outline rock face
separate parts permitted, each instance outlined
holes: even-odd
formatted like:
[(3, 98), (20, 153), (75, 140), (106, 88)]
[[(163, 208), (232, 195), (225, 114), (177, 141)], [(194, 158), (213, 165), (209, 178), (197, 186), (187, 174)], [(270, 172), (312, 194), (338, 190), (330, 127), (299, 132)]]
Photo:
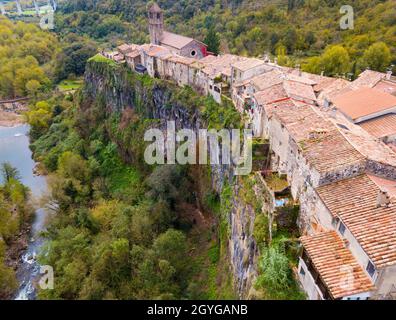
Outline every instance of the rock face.
[[(160, 119), (158, 126), (161, 130), (166, 130), (166, 121), (175, 121), (176, 130), (183, 128), (199, 129), (207, 126), (199, 108), (191, 106), (188, 99), (181, 99), (178, 95), (181, 89), (172, 83), (134, 75), (122, 67), (108, 66), (104, 63), (90, 62), (87, 67), (85, 78), (84, 96), (94, 101), (100, 98), (106, 107), (108, 112), (122, 112), (127, 108), (132, 108), (149, 119)], [(234, 274), (235, 288), (240, 298), (248, 298), (257, 274), (256, 270), (258, 254), (258, 250), (253, 235), (255, 216), (255, 210), (243, 201), (239, 195), (240, 188), (234, 186), (232, 205), (227, 220), (229, 227), (229, 234), (228, 243), (231, 268)], [(233, 170), (230, 166), (218, 165), (212, 165), (210, 169), (212, 189), (220, 195), (225, 184), (231, 184), (234, 179)]]
[(253, 236), (254, 226), (256, 215), (254, 208), (250, 205), (245, 203), (239, 194), (240, 187), (236, 186), (234, 189), (235, 196), (233, 200), (233, 205), (230, 216), (230, 221), (231, 233), (229, 241), (229, 245), (232, 269), (233, 269), (236, 289), (241, 299), (250, 298), (250, 291), (253, 287), (255, 279), (257, 275), (257, 261), (259, 254), (255, 240)]

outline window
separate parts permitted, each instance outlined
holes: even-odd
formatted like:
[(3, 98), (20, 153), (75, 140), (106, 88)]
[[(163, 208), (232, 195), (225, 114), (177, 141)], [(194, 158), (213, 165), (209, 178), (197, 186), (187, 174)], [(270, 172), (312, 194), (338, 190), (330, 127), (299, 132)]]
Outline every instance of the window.
[(305, 271), (303, 267), (301, 267), (300, 270), (299, 274), (300, 272), (300, 275), (305, 276)]
[(337, 228), (335, 227), (338, 225), (339, 219), (338, 217), (333, 217), (332, 219), (332, 223), (333, 227)]
[(366, 270), (371, 277), (373, 277), (375, 273), (376, 270), (375, 269), (374, 265), (369, 261), (367, 265)]
[(196, 51), (194, 50), (191, 51), (191, 55), (192, 57), (196, 56)]
[(338, 229), (341, 235), (344, 235), (346, 229), (345, 225), (341, 222)]

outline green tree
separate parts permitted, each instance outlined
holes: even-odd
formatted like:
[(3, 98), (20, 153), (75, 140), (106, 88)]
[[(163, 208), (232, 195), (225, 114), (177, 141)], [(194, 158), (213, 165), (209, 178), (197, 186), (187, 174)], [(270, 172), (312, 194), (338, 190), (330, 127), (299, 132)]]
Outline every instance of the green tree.
[(384, 72), (390, 66), (392, 59), (391, 51), (387, 45), (383, 42), (377, 42), (372, 45), (365, 51), (360, 64), (362, 65), (363, 69), (366, 67), (371, 68), (369, 69)]
[(7, 183), (11, 182), (11, 180), (20, 180), (21, 177), (20, 176), (19, 171), (8, 162), (5, 162), (0, 165), (0, 173), (2, 177), (4, 182)]
[(38, 92), (41, 87), (41, 85), (39, 81), (32, 79), (33, 80), (29, 80), (26, 84), (26, 89), (29, 94), (30, 95), (35, 97), (36, 96)]
[(262, 256), (259, 265), (260, 273), (257, 279), (256, 285), (265, 290), (267, 297), (273, 299), (282, 299), (286, 298), (286, 292), (290, 289), (291, 281), (290, 282), (291, 272), (288, 259), (282, 246), (273, 246), (268, 248), (263, 248)]
[(220, 53), (220, 38), (213, 25), (209, 27), (209, 28), (206, 36), (204, 42), (208, 47), (208, 51), (212, 52), (217, 55), (218, 54)]
[(331, 46), (327, 48), (321, 57), (319, 63), (320, 67), (325, 74), (331, 76), (344, 74), (350, 71), (350, 59), (349, 55), (347, 51), (344, 47), (337, 45)]
[(161, 259), (169, 261), (172, 266), (176, 269), (177, 273), (181, 276), (185, 276), (188, 266), (186, 236), (180, 231), (169, 229), (168, 231), (160, 235), (154, 242), (153, 249), (157, 257)]

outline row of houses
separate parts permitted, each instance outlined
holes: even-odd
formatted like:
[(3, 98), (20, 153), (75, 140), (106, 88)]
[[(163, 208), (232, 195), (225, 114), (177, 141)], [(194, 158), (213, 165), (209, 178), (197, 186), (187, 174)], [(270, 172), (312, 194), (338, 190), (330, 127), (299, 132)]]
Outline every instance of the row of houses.
[(310, 299), (376, 299), (393, 298), (396, 293), (396, 90), (396, 79), (389, 73), (382, 73), (366, 70), (354, 81), (305, 73), (298, 69), (282, 67), (266, 59), (249, 58), (228, 54), (216, 56), (207, 54), (204, 45), (192, 39), (183, 39), (162, 30), (162, 21), (159, 9), (155, 7), (150, 11), (152, 43), (143, 45), (127, 44), (121, 46), (114, 52), (102, 52), (106, 57), (127, 65), (133, 70), (146, 71), (150, 76), (173, 81), (181, 86), (189, 85), (202, 95), (211, 95), (220, 104), (224, 98), (232, 99), (237, 110), (247, 115), (256, 136), (270, 140), (271, 149), (271, 172), (287, 177), (293, 199), (301, 204), (298, 222), (301, 232), (302, 254), (299, 261), (298, 274), (301, 284)]
[(229, 54), (220, 55), (216, 56), (212, 55), (208, 55), (200, 59), (183, 56), (163, 46), (152, 44), (134, 45), (136, 44), (125, 44), (118, 47), (116, 52), (101, 52), (104, 56), (119, 63), (125, 63), (133, 70), (142, 65), (150, 76), (173, 81), (181, 86), (187, 85), (192, 87), (198, 92), (204, 95), (211, 95), (220, 104), (224, 97), (231, 98), (232, 93), (231, 88), (236, 84), (246, 81), (252, 77), (280, 67), (270, 62), (254, 58), (250, 58)]
[(301, 283), (310, 299), (387, 299), (395, 297), (396, 289), (396, 155), (393, 151), (396, 97), (396, 81), (391, 75), (366, 70), (354, 82), (306, 74), (298, 70), (272, 70), (233, 88), (237, 99), (245, 98), (245, 110), (249, 110), (256, 135), (270, 139), (272, 154), (272, 169), (280, 174), (286, 174), (294, 199), (300, 202), (299, 228), (304, 235), (301, 240), (303, 252), (299, 262), (298, 275)]

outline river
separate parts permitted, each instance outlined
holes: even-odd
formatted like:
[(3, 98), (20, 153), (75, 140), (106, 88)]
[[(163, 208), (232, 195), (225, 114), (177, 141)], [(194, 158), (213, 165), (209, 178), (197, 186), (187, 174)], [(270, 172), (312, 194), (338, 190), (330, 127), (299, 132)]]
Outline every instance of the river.
[[(34, 175), (33, 171), (36, 163), (32, 160), (32, 153), (29, 147), (29, 139), (28, 137), (29, 125), (22, 125), (10, 128), (0, 127), (0, 163), (5, 162), (10, 162), (13, 166), (17, 168), (20, 174), (22, 183), (30, 188), (33, 199), (37, 199), (43, 195), (47, 189), (47, 185), (45, 177)], [(24, 253), (18, 267), (17, 276), (20, 286), (15, 297), (16, 300), (34, 300), (36, 297), (36, 292), (33, 283), (39, 274), (40, 268), (35, 258), (43, 243), (43, 239), (40, 237), (40, 233), (45, 230), (46, 212), (42, 208), (37, 208), (31, 231), (31, 237), (27, 249)]]

